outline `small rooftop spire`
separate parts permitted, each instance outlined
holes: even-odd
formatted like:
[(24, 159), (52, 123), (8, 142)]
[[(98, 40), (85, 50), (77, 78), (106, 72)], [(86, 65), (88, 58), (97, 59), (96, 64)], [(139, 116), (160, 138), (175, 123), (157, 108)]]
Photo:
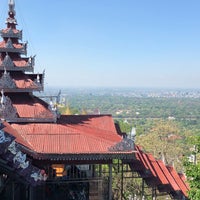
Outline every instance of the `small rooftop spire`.
[(0, 101), (2, 106), (5, 104), (6, 98), (5, 99), (3, 88), (1, 91), (1, 101)]
[(7, 18), (6, 23), (8, 24), (8, 28), (15, 28), (15, 27), (17, 24), (17, 22), (15, 18), (16, 13), (15, 12), (15, 4), (14, 0), (8, 0), (9, 9), (8, 13), (9, 17)]
[(15, 8), (15, 4), (14, 0), (9, 0), (9, 12), (11, 12), (15, 13), (14, 8)]

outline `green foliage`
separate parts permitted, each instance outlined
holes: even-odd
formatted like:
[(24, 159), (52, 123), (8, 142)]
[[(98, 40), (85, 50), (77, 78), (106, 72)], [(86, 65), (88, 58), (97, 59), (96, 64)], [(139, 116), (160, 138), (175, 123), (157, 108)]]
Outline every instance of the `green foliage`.
[(189, 162), (187, 159), (184, 163), (184, 165), (186, 169), (186, 173), (190, 188), (189, 195), (190, 199), (193, 200), (199, 200), (200, 198), (200, 163), (197, 163), (200, 161), (199, 157), (200, 149), (200, 136), (195, 136), (197, 137), (192, 137), (191, 142), (191, 144), (195, 146), (195, 148), (193, 148), (191, 153), (195, 156), (194, 162)]
[(105, 94), (81, 94), (77, 93), (67, 97), (68, 101), (69, 101), (71, 106), (77, 108), (79, 111), (83, 108), (87, 108), (88, 113), (91, 113), (97, 108), (104, 114), (108, 113), (113, 115), (115, 118), (142, 119), (151, 119), (149, 118), (156, 119), (161, 118), (165, 119), (171, 116), (176, 118), (174, 119), (182, 120), (186, 123), (197, 125), (199, 120), (200, 102), (198, 98), (167, 98), (137, 97), (119, 95)]
[(178, 123), (174, 121), (168, 120), (156, 120), (149, 130), (148, 133), (136, 136), (136, 143), (142, 146), (143, 146), (144, 150), (153, 154), (157, 159), (161, 159), (165, 161), (166, 163), (167, 164), (175, 166), (175, 168), (179, 171), (183, 171), (182, 161), (183, 157), (183, 156), (189, 149), (185, 141), (185, 134)]
[(62, 106), (64, 107), (58, 107), (60, 113), (62, 114), (71, 115), (78, 114), (82, 114), (81, 111), (80, 112), (77, 108), (66, 106)]
[(125, 133), (129, 133), (131, 130), (131, 125), (129, 123), (125, 122), (121, 119), (119, 120), (115, 120), (115, 124), (116, 122), (120, 127), (121, 131)]

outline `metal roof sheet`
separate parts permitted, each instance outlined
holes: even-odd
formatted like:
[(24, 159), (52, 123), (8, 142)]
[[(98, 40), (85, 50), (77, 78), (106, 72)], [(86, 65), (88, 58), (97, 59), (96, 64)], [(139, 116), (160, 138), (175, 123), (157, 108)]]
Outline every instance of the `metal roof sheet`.
[(188, 189), (185, 183), (181, 178), (174, 168), (171, 166), (167, 166), (167, 168), (170, 173), (173, 177), (179, 187), (185, 196), (187, 196), (187, 193)]
[(169, 173), (169, 171), (167, 169), (166, 165), (160, 160), (157, 161), (159, 165), (162, 170), (162, 172), (165, 176), (169, 182), (174, 191), (180, 191), (181, 189), (176, 182), (173, 177), (171, 173)]
[(9, 96), (11, 99), (13, 106), (15, 107), (20, 118), (54, 118), (54, 116), (52, 112), (48, 109), (48, 104), (38, 98), (23, 94), (23, 96), (19, 95), (20, 94), (16, 94), (14, 95), (9, 95)]
[(89, 153), (105, 153), (109, 152), (109, 148), (122, 140), (122, 137), (118, 135), (113, 124), (115, 123), (111, 120), (111, 116), (82, 116), (82, 120), (80, 122), (80, 116), (68, 116), (74, 123), (67, 124), (49, 123), (38, 123), (16, 124), (12, 124), (12, 127), (18, 131), (32, 146), (34, 151), (41, 153), (54, 154)]
[[(140, 161), (143, 166), (143, 170), (148, 169), (150, 170), (153, 175), (154, 178), (158, 179), (158, 183), (162, 185), (170, 186), (170, 191), (174, 191), (177, 192), (181, 191), (183, 195), (187, 197), (187, 192), (189, 189), (189, 187), (187, 187), (186, 180), (179, 175), (173, 167), (166, 166), (163, 161), (155, 159), (153, 155), (152, 154), (144, 153), (146, 152), (142, 151), (142, 148), (137, 145), (135, 147), (137, 151), (136, 154), (136, 159)], [(150, 182), (152, 181), (152, 185), (154, 181), (153, 178)], [(166, 187), (167, 191), (169, 190)]]

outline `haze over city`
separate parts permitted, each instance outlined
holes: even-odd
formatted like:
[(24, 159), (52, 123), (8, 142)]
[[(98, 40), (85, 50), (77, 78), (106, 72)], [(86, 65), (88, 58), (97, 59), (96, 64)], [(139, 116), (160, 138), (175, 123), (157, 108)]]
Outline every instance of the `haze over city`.
[[(16, 10), (19, 29), (23, 29), (24, 36), (23, 41), (29, 41), (28, 46), (29, 55), (36, 55), (36, 61), (35, 72), (42, 72), (44, 68), (46, 72), (45, 86), (80, 87), (142, 87), (177, 88), (200, 88), (200, 61), (199, 57), (200, 53), (200, 11), (199, 13), (200, 2), (196, 0), (191, 1), (185, 0), (167, 0), (163, 1), (157, 0), (143, 0), (139, 1), (133, 0), (102, 0), (98, 1), (90, 0), (77, 0), (73, 1), (65, 0), (54, 1), (40, 0), (29, 1), (25, 0), (15, 0), (16, 4)], [(6, 26), (2, 23), (7, 18), (7, 0), (2, 0), (0, 10), (0, 25), (1, 29)]]

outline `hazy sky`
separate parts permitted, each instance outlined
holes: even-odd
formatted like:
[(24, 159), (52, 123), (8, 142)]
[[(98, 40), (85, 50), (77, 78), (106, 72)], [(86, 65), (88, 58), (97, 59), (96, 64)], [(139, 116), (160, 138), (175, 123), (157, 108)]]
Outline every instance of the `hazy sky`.
[[(19, 25), (17, 29), (23, 29), (24, 36), (23, 41), (28, 40), (28, 55), (32, 55), (36, 54), (36, 61), (35, 72), (42, 72), (44, 68), (46, 72), (45, 86), (86, 86), (157, 87), (184, 88), (200, 88), (200, 0), (15, 0), (16, 4), (17, 20)], [(1, 0), (0, 13), (0, 23), (1, 29), (5, 27), (4, 23), (7, 16), (8, 0)]]

